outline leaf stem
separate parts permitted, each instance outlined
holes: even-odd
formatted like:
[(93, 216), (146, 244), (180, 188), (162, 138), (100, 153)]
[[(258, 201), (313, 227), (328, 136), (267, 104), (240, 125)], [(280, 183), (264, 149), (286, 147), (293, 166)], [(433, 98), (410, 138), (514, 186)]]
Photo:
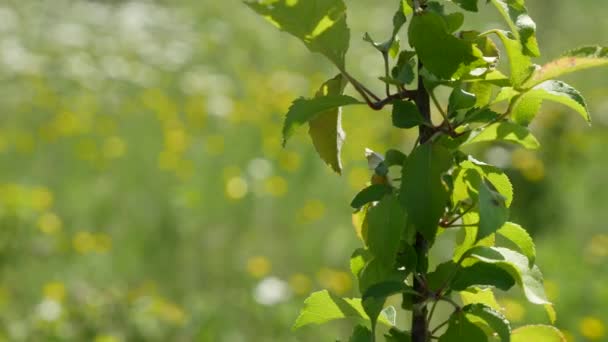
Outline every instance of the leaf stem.
[[(388, 53), (386, 52), (382, 52), (382, 55), (384, 63), (384, 68), (385, 76), (388, 80), (389, 76), (389, 64)], [(386, 96), (389, 97), (391, 96), (390, 91), (390, 86), (388, 82), (385, 82), (385, 88)]]

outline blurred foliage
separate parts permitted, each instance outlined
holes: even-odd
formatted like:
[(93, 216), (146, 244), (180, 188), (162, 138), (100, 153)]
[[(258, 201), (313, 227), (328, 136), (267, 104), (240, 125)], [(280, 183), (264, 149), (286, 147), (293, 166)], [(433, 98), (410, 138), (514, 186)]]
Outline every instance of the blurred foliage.
[[(381, 152), (391, 146), (409, 146), (414, 138), (387, 127), (388, 113), (371, 113), (362, 108), (345, 112), (345, 175), (337, 177), (317, 159), (308, 144), (293, 143), (283, 150), (280, 145), (281, 117), (297, 94), (310, 94), (333, 72), (330, 66), (266, 24), (239, 2), (179, 0), (150, 2), (4, 0), (0, 6), (0, 341), (327, 341), (345, 328), (337, 323), (334, 330), (305, 329), (294, 334), (290, 330), (303, 296), (314, 289), (327, 288), (340, 295), (351, 295), (353, 282), (348, 269), (348, 253), (357, 244), (350, 219), (349, 199), (370, 179), (363, 155), (365, 146)], [(544, 146), (540, 155), (499, 146), (475, 152), (480, 158), (508, 168), (516, 188), (514, 216), (540, 238), (538, 255), (547, 279), (547, 289), (559, 313), (557, 324), (574, 340), (606, 341), (608, 257), (606, 153), (608, 114), (607, 71), (599, 71), (568, 80), (587, 94), (596, 124), (591, 129), (575, 117), (562, 115), (560, 107), (545, 107), (533, 127)], [(568, 46), (608, 42), (608, 22), (604, 18), (608, 4), (598, 0), (531, 0), (530, 9), (540, 27), (540, 41), (549, 59)], [(384, 33), (389, 27), (380, 19), (389, 17), (393, 6), (369, 0), (349, 3), (349, 21), (354, 32)], [(369, 81), (381, 73), (381, 59), (354, 35), (352, 56), (362, 57), (348, 62), (354, 73)], [(507, 297), (500, 300), (511, 320), (545, 321), (544, 313)]]

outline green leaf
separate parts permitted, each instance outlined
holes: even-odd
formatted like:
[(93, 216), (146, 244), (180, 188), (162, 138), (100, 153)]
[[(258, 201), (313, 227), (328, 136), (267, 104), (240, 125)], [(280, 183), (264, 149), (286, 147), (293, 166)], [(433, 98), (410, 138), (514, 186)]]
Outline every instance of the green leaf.
[(407, 331), (401, 331), (394, 327), (389, 330), (388, 334), (385, 334), (385, 341), (388, 342), (411, 342), (411, 334)]
[(407, 160), (407, 156), (402, 152), (394, 149), (390, 149), (386, 151), (384, 163), (389, 167), (398, 165), (399, 166), (403, 166), (406, 160)]
[[(520, 42), (513, 37), (511, 33), (497, 30), (495, 32), (502, 42), (503, 44), (509, 60), (510, 78), (512, 86), (517, 89), (528, 79), (529, 79), (535, 69), (529, 56), (525, 55), (522, 51), (522, 46)], [(496, 2), (501, 0), (492, 0)]]
[(386, 300), (386, 298), (392, 295), (403, 293), (417, 294), (413, 289), (405, 284), (404, 281), (388, 281), (371, 285), (364, 293), (362, 299), (363, 307), (370, 318), (372, 322), (372, 327), (375, 327), (375, 320), (382, 310)]
[(554, 79), (563, 75), (590, 68), (604, 66), (608, 65), (608, 47), (594, 46), (586, 46), (569, 51), (558, 58), (550, 62), (535, 70), (532, 76), (524, 85), (528, 89), (547, 80)]
[(484, 321), (497, 333), (500, 338), (502, 342), (509, 342), (510, 340), (511, 329), (510, 325), (508, 321), (501, 313), (490, 307), (483, 304), (470, 304), (461, 309), (466, 313), (480, 318)]
[(391, 73), (392, 78), (397, 84), (402, 85), (413, 86), (417, 73), (417, 62), (415, 57), (416, 55), (415, 51), (404, 50), (399, 53), (396, 65), (392, 68)]
[(392, 187), (388, 185), (384, 184), (373, 184), (368, 187), (364, 189), (355, 196), (351, 203), (351, 207), (355, 209), (359, 209), (366, 204), (372, 202), (379, 201), (386, 195), (392, 193)]
[(492, 124), (481, 130), (477, 129), (473, 131), (466, 142), (461, 146), (465, 146), (477, 143), (485, 142), (500, 141), (508, 142), (516, 144), (528, 149), (537, 149), (540, 145), (537, 139), (531, 134), (527, 128), (512, 122), (504, 121)]
[(560, 331), (556, 328), (552, 326), (544, 325), (527, 325), (513, 330), (511, 337), (511, 342), (528, 342), (532, 341), (547, 342), (566, 342), (566, 339)]
[(479, 0), (452, 0), (453, 2), (457, 4), (462, 8), (468, 11), (475, 12), (479, 11), (478, 10), (477, 1)]
[(360, 319), (369, 320), (369, 318), (362, 307), (360, 299), (341, 298), (329, 293), (326, 289), (311, 294), (304, 302), (304, 307), (301, 311), (293, 327), (294, 330), (306, 325), (313, 324), (322, 324), (333, 320), (351, 317)]
[(448, 150), (438, 145), (432, 145), (427, 143), (417, 147), (408, 158), (402, 171), (400, 200), (407, 212), (409, 221), (427, 240), (433, 240), (438, 227), (438, 222), (443, 214), (448, 198), (448, 192), (442, 181), (441, 177), (452, 165), (452, 157)]
[(352, 253), (350, 260), (350, 266), (351, 272), (355, 277), (359, 277), (363, 269), (367, 263), (371, 260), (373, 256), (371, 254), (368, 250), (362, 248), (358, 248)]
[(484, 179), (480, 184), (479, 193), (479, 213), (480, 219), (478, 233), (476, 240), (480, 240), (492, 234), (502, 227), (507, 220), (510, 212), (506, 206), (505, 199), (497, 190), (493, 184), (489, 181)]
[(444, 19), (447, 25), (447, 32), (452, 33), (456, 31), (463, 25), (464, 21), (464, 14), (460, 12), (455, 12), (443, 16)]
[(295, 100), (292, 104), (286, 116), (283, 128), (283, 145), (285, 145), (287, 141), (298, 127), (309, 122), (315, 118), (320, 114), (335, 110), (340, 107), (345, 105), (360, 104), (358, 100), (352, 97), (344, 95), (332, 95), (328, 96), (317, 97), (310, 99), (300, 98)]
[(488, 337), (483, 330), (469, 320), (463, 312), (457, 311), (450, 318), (448, 328), (444, 334), (439, 338), (438, 342), (484, 342), (488, 341)]
[(536, 25), (527, 12), (527, 10), (523, 3), (523, 0), (491, 0), (505, 20), (518, 41), (520, 41), (523, 48), (523, 53), (528, 56), (536, 57), (540, 56), (540, 53), (536, 37)]
[(484, 304), (498, 311), (502, 310), (495, 297), (493, 292), (491, 288), (483, 288), (471, 287), (463, 291), (459, 292), (463, 305), (478, 303)]
[(402, 281), (387, 281), (378, 283), (371, 286), (363, 293), (362, 300), (364, 301), (369, 298), (384, 299), (396, 294), (403, 293), (408, 293), (418, 295), (418, 293), (411, 287), (407, 285)]
[[(465, 89), (469, 93), (473, 94), (476, 99), (475, 106), (480, 107), (486, 107), (491, 102), (493, 91), (493, 85), (489, 83), (485, 82), (471, 82), (473, 83), (468, 83)], [(467, 121), (470, 122), (475, 122), (473, 121)]]
[(396, 197), (392, 195), (386, 195), (376, 206), (371, 208), (368, 213), (368, 228), (367, 241), (369, 250), (380, 262), (388, 267), (393, 267), (401, 238), (405, 232), (406, 224), (406, 216)]
[(345, 55), (349, 47), (350, 33), (346, 23), (346, 6), (342, 0), (309, 0), (303, 1), (281, 0), (259, 2), (245, 2), (249, 7), (264, 17), (278, 28), (291, 34), (303, 41), (310, 51), (323, 54), (341, 70), (345, 68)]
[(505, 206), (510, 207), (513, 200), (513, 186), (507, 175), (500, 169), (494, 166), (481, 162), (468, 155), (468, 159), (460, 163), (454, 173), (454, 188), (452, 195), (454, 203), (470, 198), (474, 201), (479, 200), (479, 189), (481, 186), (482, 179), (487, 178), (495, 186), (498, 191), (505, 199)]
[[(345, 136), (341, 123), (341, 107), (336, 107), (319, 113), (308, 121), (309, 125), (309, 134), (312, 140), (314, 146), (319, 155), (336, 173), (341, 174), (342, 166), (340, 155)], [(346, 83), (341, 74), (338, 75), (324, 83), (317, 93), (315, 98), (322, 98), (328, 96), (341, 96)]]
[(365, 293), (367, 289), (376, 284), (388, 281), (398, 281), (403, 282), (406, 274), (397, 270), (393, 267), (388, 267), (375, 258), (370, 260), (360, 272), (359, 275), (359, 289), (360, 293)]
[(354, 329), (352, 334), (350, 338), (349, 337), (349, 342), (368, 342), (372, 340), (372, 332), (366, 327), (362, 325), (356, 325)]
[(515, 283), (515, 281), (509, 273), (495, 264), (481, 263), (476, 263), (468, 267), (461, 268), (452, 282), (450, 288), (457, 291), (462, 291), (472, 286), (493, 286), (504, 291), (509, 290)]
[(477, 100), (475, 95), (464, 90), (456, 86), (453, 90), (449, 98), (448, 112), (452, 112), (458, 110), (471, 108), (475, 105)]
[(409, 101), (397, 101), (393, 103), (392, 116), (392, 124), (396, 127), (405, 129), (415, 127), (421, 125), (427, 124), (414, 103)]
[(512, 116), (514, 121), (522, 125), (528, 125), (537, 113), (543, 100), (548, 100), (566, 105), (578, 113), (590, 124), (591, 120), (585, 100), (577, 90), (565, 83), (560, 81), (550, 80), (552, 81), (546, 81), (536, 86), (522, 95), (516, 102), (512, 110)]
[(527, 257), (529, 261), (529, 265), (531, 268), (535, 261), (536, 255), (535, 245), (531, 237), (526, 230), (519, 225), (511, 222), (506, 222), (497, 232), (497, 233), (510, 241), (517, 246), (521, 253)]
[(509, 249), (498, 247), (491, 247), (480, 246), (472, 248), (465, 255), (483, 262), (496, 264), (508, 272), (513, 276), (517, 283), (523, 290), (526, 297), (531, 303), (538, 304), (549, 304), (544, 291), (542, 275), (540, 271), (536, 265), (530, 268), (528, 260), (525, 256)]
[(420, 15), (414, 16), (410, 25), (408, 34), (410, 43), (416, 50), (420, 59), (426, 68), (438, 77), (445, 79), (458, 78), (476, 67), (486, 65), (482, 58), (483, 56), (480, 50), (474, 46), (472, 42), (461, 40), (449, 33), (447, 24), (440, 14), (432, 12), (425, 12)]
[(435, 268), (435, 270), (427, 274), (427, 285), (430, 290), (436, 292), (442, 289), (447, 285), (449, 280), (455, 275), (457, 271), (459, 266), (451, 260), (440, 264)]

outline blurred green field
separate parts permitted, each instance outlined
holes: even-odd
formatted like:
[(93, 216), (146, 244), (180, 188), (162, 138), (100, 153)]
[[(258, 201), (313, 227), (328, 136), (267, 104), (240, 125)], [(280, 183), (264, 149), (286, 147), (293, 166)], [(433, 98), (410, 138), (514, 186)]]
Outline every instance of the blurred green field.
[[(183, 0), (162, 1), (6, 0), (0, 1), (0, 341), (335, 341), (336, 336), (346, 337), (350, 327), (339, 323), (293, 332), (289, 330), (307, 293), (325, 287), (342, 296), (356, 295), (347, 260), (358, 244), (351, 221), (350, 199), (370, 178), (362, 152), (366, 146), (382, 153), (386, 148), (411, 146), (414, 135), (388, 127), (388, 112), (372, 113), (362, 108), (345, 112), (344, 174), (338, 178), (316, 156), (307, 136), (301, 131), (284, 150), (280, 145), (281, 119), (294, 97), (311, 94), (334, 70), (320, 57), (309, 54), (301, 43), (277, 31), (237, 1)], [(546, 106), (532, 128), (544, 146), (537, 154), (504, 146), (473, 151), (477, 158), (505, 166), (515, 185), (514, 219), (532, 232), (538, 241), (538, 262), (545, 272), (547, 292), (558, 310), (558, 325), (572, 341), (608, 341), (608, 186), (606, 145), (608, 140), (608, 69), (588, 72), (566, 79), (586, 94), (594, 120), (593, 128), (562, 108)], [(608, 45), (608, 2), (597, 0), (528, 0), (530, 10), (539, 27), (539, 38), (545, 61), (568, 48), (593, 43)], [(388, 28), (394, 2), (348, 1), (352, 40), (349, 66), (352, 72), (368, 82), (381, 73), (381, 60), (359, 38), (365, 30), (380, 37)], [(523, 304), (517, 292), (500, 297), (508, 317), (517, 324), (548, 321), (542, 309)], [(466, 25), (491, 25), (498, 18), (485, 8), (480, 16), (468, 18)]]

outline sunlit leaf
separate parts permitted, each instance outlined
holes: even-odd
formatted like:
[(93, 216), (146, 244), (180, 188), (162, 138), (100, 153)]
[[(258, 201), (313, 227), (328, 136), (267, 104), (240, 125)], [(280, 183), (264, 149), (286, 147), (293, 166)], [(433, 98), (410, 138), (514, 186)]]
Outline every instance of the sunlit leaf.
[(522, 45), (511, 33), (503, 31), (495, 31), (502, 42), (508, 57), (509, 63), (511, 85), (517, 89), (528, 79), (529, 79), (535, 69), (529, 56), (525, 55), (522, 51)]
[(586, 46), (569, 51), (560, 57), (550, 62), (535, 70), (532, 76), (523, 86), (529, 88), (548, 80), (554, 79), (563, 75), (590, 68), (608, 65), (608, 47), (594, 46)]
[(346, 6), (342, 0), (309, 0), (303, 1), (277, 0), (270, 2), (246, 2), (247, 5), (280, 29), (285, 31), (300, 39), (313, 52), (318, 52), (324, 55), (341, 69), (345, 67), (345, 55), (349, 47), (350, 33), (346, 23)]
[(521, 42), (524, 54), (528, 56), (536, 57), (540, 56), (540, 53), (536, 37), (536, 25), (528, 14), (523, 0), (491, 0), (506, 21), (517, 40)]
[(522, 125), (528, 125), (537, 114), (543, 100), (547, 100), (563, 104), (578, 112), (589, 124), (591, 121), (590, 115), (585, 101), (581, 94), (574, 88), (563, 82), (554, 80), (550, 80), (542, 83), (536, 86), (522, 95), (515, 103), (512, 110), (512, 116), (514, 121)]
[(531, 237), (526, 230), (519, 225), (511, 222), (506, 222), (497, 232), (497, 233), (512, 242), (520, 251), (523, 254), (528, 258), (530, 267), (534, 264), (536, 256), (536, 252), (534, 243)]
[(304, 124), (309, 122), (314, 119), (320, 114), (335, 110), (342, 106), (361, 103), (358, 100), (352, 97), (344, 95), (332, 95), (328, 96), (316, 97), (311, 99), (299, 98), (293, 102), (285, 118), (283, 129), (283, 143), (284, 145), (297, 128)]
[(476, 259), (483, 262), (497, 264), (511, 274), (515, 279), (517, 283), (523, 290), (526, 297), (531, 303), (538, 304), (546, 304), (550, 303), (547, 299), (544, 288), (542, 275), (537, 266), (529, 267), (529, 262), (527, 257), (514, 251), (500, 247), (490, 247), (480, 246), (473, 248), (466, 253), (469, 257)]
[(368, 320), (368, 315), (364, 312), (360, 299), (355, 299), (341, 298), (329, 293), (326, 289), (311, 294), (304, 302), (304, 307), (296, 321), (293, 330), (309, 324), (322, 324), (329, 321), (343, 318), (352, 317)]
[[(368, 320), (369, 319), (362, 306), (361, 299), (355, 298), (340, 298), (330, 293), (326, 290), (322, 290), (311, 294), (304, 302), (304, 307), (301, 311), (293, 327), (294, 330), (306, 325), (313, 324), (322, 324), (333, 320), (347, 318), (354, 318)], [(388, 324), (388, 321), (382, 317), (379, 321)]]
[(510, 325), (508, 321), (501, 313), (494, 309), (490, 307), (483, 304), (470, 304), (461, 309), (466, 313), (480, 318), (487, 323), (489, 327), (493, 329), (498, 335), (502, 342), (509, 342), (510, 340), (511, 329)]
[(478, 303), (484, 304), (498, 311), (502, 310), (501, 306), (498, 303), (491, 288), (485, 288), (471, 287), (463, 291), (459, 292), (463, 305)]
[(556, 328), (552, 326), (544, 325), (527, 325), (513, 330), (511, 337), (511, 342), (528, 342), (532, 341), (547, 342), (566, 342), (566, 339), (560, 331)]
[[(336, 172), (340, 174), (342, 170), (342, 165), (340, 156), (343, 143), (345, 139), (345, 134), (342, 128), (341, 121), (341, 107), (337, 107), (317, 114), (315, 117), (309, 120), (309, 133), (316, 150), (321, 158)], [(346, 82), (340, 74), (323, 84), (317, 93), (315, 98), (321, 98), (325, 96), (337, 96), (342, 95)]]
[(541, 145), (538, 141), (530, 132), (527, 128), (512, 122), (502, 121), (504, 122), (495, 123), (483, 129), (473, 131), (467, 141), (462, 146), (485, 142), (502, 141), (517, 144), (528, 149), (536, 149)]

